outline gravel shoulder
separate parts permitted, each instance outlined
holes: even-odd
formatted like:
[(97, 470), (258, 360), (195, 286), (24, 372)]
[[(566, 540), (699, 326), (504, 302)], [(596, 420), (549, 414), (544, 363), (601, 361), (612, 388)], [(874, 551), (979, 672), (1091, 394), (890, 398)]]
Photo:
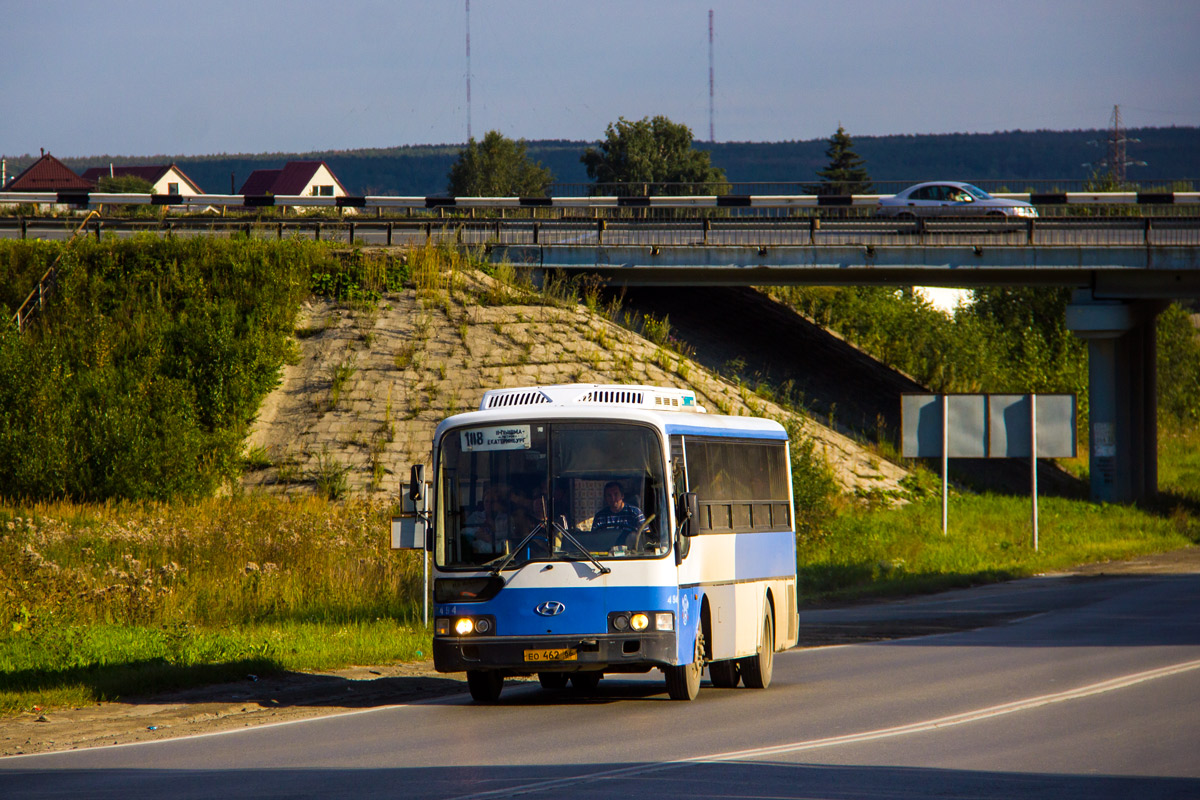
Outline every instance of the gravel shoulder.
[[(246, 680), (142, 698), (131, 698), (79, 708), (27, 713), (0, 720), (0, 756), (4, 756), (117, 745), (197, 735), (445, 697), (466, 692), (465, 674), (436, 674), (431, 661), (344, 669), (319, 673), (291, 673), (270, 677), (247, 676)], [(860, 615), (851, 625), (803, 625), (801, 646), (812, 647), (949, 632), (1004, 622), (1003, 617), (981, 619), (978, 615), (948, 616), (929, 619), (871, 622), (869, 613)], [(1125, 561), (1083, 565), (1063, 575), (1079, 581), (1112, 576), (1200, 573), (1200, 547), (1191, 547)], [(894, 601), (859, 604), (886, 610)]]

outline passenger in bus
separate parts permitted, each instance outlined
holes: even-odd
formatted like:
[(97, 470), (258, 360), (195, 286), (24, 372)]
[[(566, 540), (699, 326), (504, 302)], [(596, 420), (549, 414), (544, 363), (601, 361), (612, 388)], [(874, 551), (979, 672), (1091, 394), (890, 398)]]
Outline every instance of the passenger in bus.
[(634, 547), (634, 535), (646, 520), (641, 508), (625, 503), (625, 493), (620, 483), (616, 481), (611, 481), (604, 486), (605, 506), (594, 515), (588, 539), (589, 546), (594, 543), (602, 545), (597, 549), (607, 550), (613, 547)]
[(464, 526), (464, 537), (470, 544), (474, 553), (489, 555), (498, 554), (506, 552), (505, 542), (513, 536), (513, 522), (510, 516), (505, 491), (499, 487), (490, 485), (484, 489), (481, 507), (469, 515)]

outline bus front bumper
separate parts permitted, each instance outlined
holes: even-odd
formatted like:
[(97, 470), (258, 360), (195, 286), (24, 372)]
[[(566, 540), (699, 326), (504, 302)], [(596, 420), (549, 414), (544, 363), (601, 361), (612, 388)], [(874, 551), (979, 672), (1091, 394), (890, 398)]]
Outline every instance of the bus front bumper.
[(508, 673), (567, 672), (593, 670), (628, 671), (673, 665), (676, 661), (676, 634), (672, 631), (638, 633), (535, 637), (435, 636), (433, 640), (434, 667), (440, 672), (456, 672), (472, 670), (501, 670)]

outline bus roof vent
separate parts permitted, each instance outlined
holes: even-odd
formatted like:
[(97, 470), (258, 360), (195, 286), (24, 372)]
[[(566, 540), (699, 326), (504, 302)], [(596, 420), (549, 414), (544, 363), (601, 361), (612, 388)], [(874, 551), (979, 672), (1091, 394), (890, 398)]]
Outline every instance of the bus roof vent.
[(642, 408), (661, 411), (672, 410), (696, 412), (702, 413), (706, 410), (697, 403), (694, 392), (675, 388), (638, 385), (594, 385), (579, 387), (584, 390), (575, 399), (574, 403), (583, 404), (613, 405)]
[(644, 392), (632, 389), (614, 388), (597, 388), (577, 398), (577, 403), (592, 403), (610, 405), (624, 405), (643, 406), (645, 398)]
[(546, 404), (558, 406), (616, 406), (661, 411), (672, 410), (705, 413), (705, 409), (697, 403), (694, 392), (675, 388), (635, 385), (567, 384), (516, 388), (496, 389), (485, 392), (480, 405), (480, 410), (488, 410), (523, 407)]
[(537, 388), (518, 388), (510, 389), (489, 390), (485, 393), (480, 406), (480, 410), (486, 410), (511, 407), (516, 407), (550, 403), (553, 402), (546, 393)]

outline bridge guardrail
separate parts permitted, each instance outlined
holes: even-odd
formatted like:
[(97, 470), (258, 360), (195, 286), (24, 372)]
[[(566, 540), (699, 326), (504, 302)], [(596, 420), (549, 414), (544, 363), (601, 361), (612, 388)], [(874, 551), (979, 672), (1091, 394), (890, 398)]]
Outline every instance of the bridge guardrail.
[[(1200, 247), (1200, 216), (1181, 217), (1147, 217), (989, 218), (848, 219), (794, 218), (590, 219), (467, 219), (421, 220), (345, 219), (231, 220), (209, 217), (172, 217), (161, 220), (93, 219), (80, 229), (90, 236), (129, 236), (145, 232), (161, 235), (307, 239), (379, 246), (408, 246), (435, 243), (475, 246), (493, 245), (593, 246), (612, 245), (682, 246), (842, 246), (868, 243), (877, 246), (1005, 246)], [(0, 238), (66, 238), (76, 232), (79, 220), (52, 218), (0, 218)]]

